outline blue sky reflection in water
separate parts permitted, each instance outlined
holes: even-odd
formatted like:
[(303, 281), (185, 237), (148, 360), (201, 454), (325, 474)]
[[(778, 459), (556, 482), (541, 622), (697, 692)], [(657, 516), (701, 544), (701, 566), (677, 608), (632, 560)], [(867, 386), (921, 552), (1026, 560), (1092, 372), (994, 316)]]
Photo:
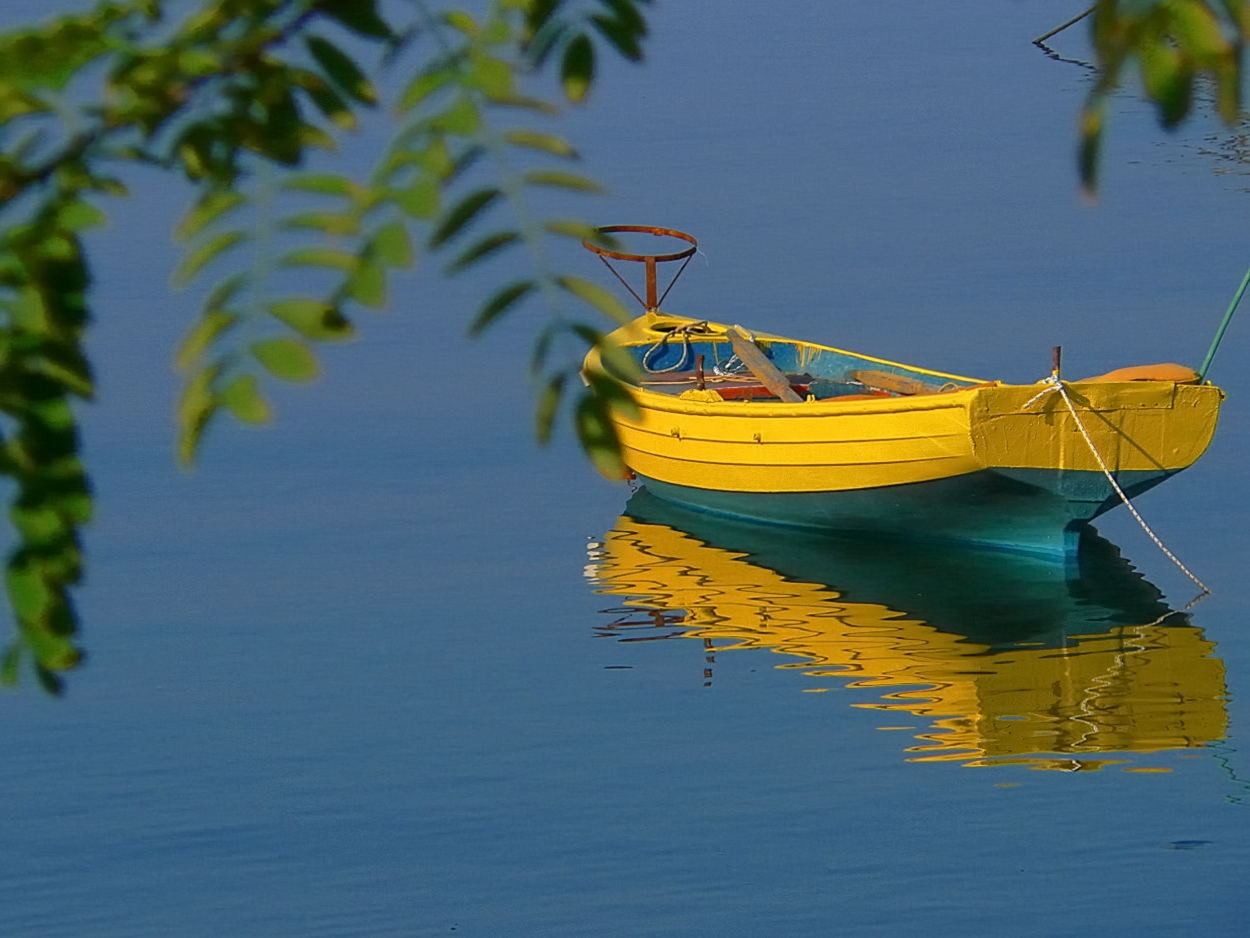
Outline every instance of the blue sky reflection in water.
[[(29, 689), (5, 696), (0, 932), (20, 936), (397, 935), (1071, 935), (1241, 935), (1246, 912), (1249, 640), (1244, 633), (1250, 328), (1237, 322), (1211, 375), (1230, 392), (1214, 447), (1196, 467), (1141, 500), (1143, 512), (1215, 594), (1147, 635), (1123, 633), (1188, 602), (1193, 590), (1125, 516), (1099, 526), (1137, 570), (1115, 563), (1075, 594), (1001, 565), (960, 593), (932, 558), (911, 578), (901, 555), (738, 542), (735, 532), (684, 529), (685, 550), (754, 552), (744, 563), (826, 605), (843, 598), (930, 622), (919, 678), (960, 665), (968, 694), (939, 713), (916, 715), (926, 685), (859, 684), (835, 674), (845, 642), (821, 660), (761, 648), (710, 652), (700, 640), (620, 641), (650, 634), (619, 623), (627, 597), (595, 592), (610, 535), (639, 504), (593, 475), (566, 440), (537, 452), (524, 385), (524, 320), (475, 345), (463, 340), (464, 313), (483, 285), (412, 278), (355, 345), (334, 350), (322, 384), (283, 395), (278, 426), (265, 433), (218, 432), (194, 476), (171, 470), (169, 356), (191, 301), (166, 292), (175, 193), (162, 182), (118, 209), (98, 241), (100, 400), (86, 420), (101, 499), (83, 605), (91, 659), (58, 702)], [(676, 3), (657, 10), (649, 65), (611, 67), (600, 96), (569, 128), (611, 197), (595, 207), (603, 223), (663, 224), (695, 233), (703, 246), (668, 307), (962, 373), (1028, 381), (1047, 373), (1051, 345), (1062, 344), (1070, 374), (1157, 360), (1198, 361), (1250, 257), (1245, 182), (1216, 152), (1230, 135), (1202, 122), (1170, 138), (1131, 94), (1117, 99), (1099, 206), (1080, 204), (1074, 168), (1074, 118), (1088, 74), (1045, 57), (1027, 41), (1078, 11), (1062, 4), (789, 3), (783, 13), (730, 1), (712, 18)], [(1098, 772), (1037, 771), (1037, 762), (969, 769), (964, 760), (913, 761), (939, 721), (973, 713), (1002, 724), (980, 740), (1077, 740), (1082, 701), (1112, 701), (1120, 718), (1169, 744), (1064, 756), (1107, 761)], [(1067, 648), (1091, 652), (1044, 666), (1109, 689), (1046, 713), (1001, 704), (1006, 691), (1040, 707), (1037, 685), (998, 687), (1002, 659)], [(1029, 624), (1023, 634), (981, 635), (968, 617)], [(1073, 30), (1054, 46), (1079, 59), (1085, 40)], [(1188, 709), (1163, 703), (1169, 668)], [(590, 254), (564, 265), (600, 276)], [(1138, 646), (1168, 641), (1169, 654), (1141, 655)]]

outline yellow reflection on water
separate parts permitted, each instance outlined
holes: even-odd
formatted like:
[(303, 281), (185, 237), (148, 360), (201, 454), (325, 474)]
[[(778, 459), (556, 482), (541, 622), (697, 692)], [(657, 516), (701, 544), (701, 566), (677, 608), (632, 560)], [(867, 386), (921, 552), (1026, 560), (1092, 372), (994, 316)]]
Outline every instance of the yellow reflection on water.
[(909, 762), (956, 761), (969, 766), (1022, 763), (1041, 770), (1092, 771), (1127, 761), (1096, 757), (1105, 753), (1142, 753), (1198, 747), (1224, 736), (1226, 725), (1224, 668), (1200, 630), (1164, 604), (1159, 590), (1135, 572), (1110, 542), (1092, 536), (1083, 547), (1079, 568), (994, 551), (839, 539), (712, 518), (668, 505), (642, 491), (632, 498), (627, 512), (592, 550), (587, 572), (599, 592), (626, 597), (624, 614), (607, 630), (625, 639), (698, 638), (712, 664), (719, 653), (762, 647), (791, 659), (776, 666), (815, 679), (839, 678), (847, 686), (878, 691), (880, 700), (851, 706), (890, 712), (880, 729), (904, 729), (908, 713), (928, 723), (906, 750)]

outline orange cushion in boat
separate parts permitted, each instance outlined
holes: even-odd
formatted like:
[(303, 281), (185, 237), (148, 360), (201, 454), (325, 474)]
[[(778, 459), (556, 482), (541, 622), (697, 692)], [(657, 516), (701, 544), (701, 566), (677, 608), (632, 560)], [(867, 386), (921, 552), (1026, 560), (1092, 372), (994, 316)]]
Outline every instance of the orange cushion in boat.
[(1134, 366), (1119, 369), (1097, 376), (1083, 379), (1084, 382), (1165, 381), (1186, 384), (1199, 382), (1199, 376), (1193, 369), (1174, 363), (1162, 363), (1158, 364)]

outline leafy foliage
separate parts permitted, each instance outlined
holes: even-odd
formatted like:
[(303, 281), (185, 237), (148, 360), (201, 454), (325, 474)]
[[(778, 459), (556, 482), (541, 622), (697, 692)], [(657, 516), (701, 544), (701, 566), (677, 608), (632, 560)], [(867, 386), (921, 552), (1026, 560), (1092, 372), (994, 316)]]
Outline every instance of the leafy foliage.
[[(534, 357), (540, 439), (549, 437), (581, 358), (555, 352), (604, 342), (604, 332), (567, 316), (565, 300), (620, 318), (619, 305), (600, 289), (552, 270), (544, 259), (548, 240), (595, 236), (586, 223), (537, 216), (533, 194), (548, 189), (593, 194), (598, 184), (568, 169), (577, 151), (548, 127), (565, 104), (586, 100), (594, 84), (596, 56), (607, 50), (637, 61), (646, 32), (642, 0), (492, 0), (474, 13), (411, 0), (402, 21), (375, 0), (202, 0), (175, 24), (164, 0), (116, 0), (0, 36), (0, 210), (0, 471), (16, 484), (9, 514), (19, 542), (8, 561), (7, 587), (19, 634), (0, 664), (0, 680), (15, 681), (24, 658), (52, 692), (81, 657), (70, 590), (82, 575), (81, 529), (91, 516), (91, 490), (80, 457), (73, 401), (90, 399), (93, 381), (82, 343), (89, 318), (89, 269), (81, 232), (104, 219), (95, 202), (126, 193), (108, 167), (141, 164), (181, 175), (196, 189), (174, 235), (187, 246), (172, 279), (176, 286), (204, 285), (204, 302), (175, 355), (186, 380), (177, 409), (179, 459), (192, 462), (207, 430), (224, 415), (249, 424), (269, 422), (268, 383), (313, 381), (322, 372), (321, 347), (353, 338), (360, 311), (386, 308), (392, 275), (415, 264), (423, 253), (454, 252), (444, 269), (454, 275), (527, 247), (530, 275), (495, 290), (471, 322), (478, 333), (536, 296), (546, 297), (550, 320), (541, 328)], [(365, 179), (304, 170), (312, 151), (334, 149), (338, 137), (358, 127), (366, 112), (393, 114), (396, 122), (388, 144)], [(619, 459), (608, 410), (633, 404), (621, 386), (595, 380), (569, 407), (586, 452), (602, 467)], [(543, 71), (556, 71), (557, 93), (543, 93)]]
[(1100, 71), (1081, 114), (1080, 174), (1087, 191), (1096, 187), (1099, 152), (1103, 133), (1107, 98), (1119, 85), (1128, 69), (1135, 64), (1147, 96), (1155, 104), (1160, 121), (1167, 128), (1175, 127), (1190, 114), (1199, 81), (1209, 83), (1219, 116), (1230, 125), (1240, 118), (1243, 45), (1250, 34), (1250, 4), (1244, 0), (1097, 0), (1092, 19), (1091, 31)]

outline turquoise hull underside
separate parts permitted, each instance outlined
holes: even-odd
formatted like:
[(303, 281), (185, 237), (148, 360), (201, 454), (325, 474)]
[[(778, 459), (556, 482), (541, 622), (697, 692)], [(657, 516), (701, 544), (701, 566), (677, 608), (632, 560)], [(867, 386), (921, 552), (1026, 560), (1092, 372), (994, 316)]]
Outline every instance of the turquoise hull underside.
[[(740, 493), (675, 485), (639, 476), (639, 480), (653, 495), (678, 504), (726, 517), (809, 529), (967, 543), (1008, 550), (1061, 557), (1075, 554), (1090, 520), (1122, 503), (1102, 472), (1034, 469), (995, 469), (915, 484), (832, 492)], [(1167, 471), (1119, 472), (1117, 482), (1131, 499), (1176, 474)]]

